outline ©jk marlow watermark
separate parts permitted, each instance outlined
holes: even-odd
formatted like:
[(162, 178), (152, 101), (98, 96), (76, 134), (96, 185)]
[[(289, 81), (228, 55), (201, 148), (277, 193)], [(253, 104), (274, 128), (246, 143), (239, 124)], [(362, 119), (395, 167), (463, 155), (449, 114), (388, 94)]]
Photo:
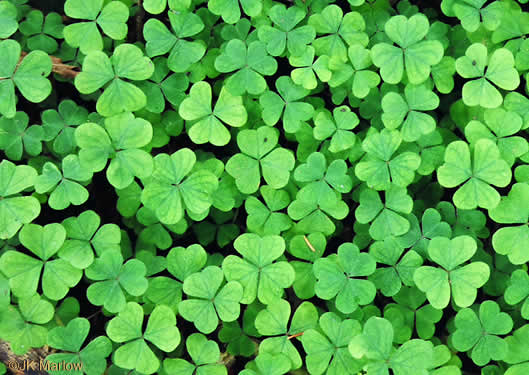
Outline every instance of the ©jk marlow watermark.
[(6, 364), (9, 369), (19, 371), (23, 371), (27, 370), (52, 372), (57, 371), (82, 371), (83, 365), (82, 363), (70, 362), (63, 361), (57, 362), (51, 362), (47, 360), (42, 360), (38, 361), (26, 359), (22, 361), (12, 360), (7, 361)]

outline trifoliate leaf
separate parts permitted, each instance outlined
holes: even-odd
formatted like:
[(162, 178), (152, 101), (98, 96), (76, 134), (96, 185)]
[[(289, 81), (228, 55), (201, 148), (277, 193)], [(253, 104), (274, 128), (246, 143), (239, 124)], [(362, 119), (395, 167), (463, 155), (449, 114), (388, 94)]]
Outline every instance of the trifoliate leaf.
[(426, 293), (428, 300), (434, 308), (443, 309), (449, 304), (452, 295), (454, 303), (460, 307), (468, 307), (475, 301), (478, 289), (489, 279), (490, 269), (486, 263), (478, 261), (461, 266), (473, 256), (477, 249), (476, 241), (470, 236), (462, 235), (451, 240), (445, 237), (433, 237), (428, 247), (428, 253), (432, 260), (443, 268), (424, 266), (417, 269), (414, 274), (414, 280), (418, 288)]

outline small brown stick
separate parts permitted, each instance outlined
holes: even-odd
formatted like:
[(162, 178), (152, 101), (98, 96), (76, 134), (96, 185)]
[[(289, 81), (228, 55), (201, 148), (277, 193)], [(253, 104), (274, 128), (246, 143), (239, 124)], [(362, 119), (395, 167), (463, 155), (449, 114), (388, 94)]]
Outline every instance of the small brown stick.
[(136, 35), (137, 41), (141, 41), (142, 40), (143, 30), (143, 20), (145, 13), (145, 12), (142, 5), (142, 0), (137, 0), (138, 8), (138, 10), (136, 14)]
[[(56, 73), (66, 78), (75, 78), (80, 72), (78, 67), (70, 65), (64, 64), (60, 58), (54, 56), (50, 56), (52, 63), (52, 72)], [(17, 67), (22, 61), (28, 53), (24, 51), (22, 51)]]
[(302, 336), (304, 333), (305, 332), (301, 332), (297, 333), (293, 335), (287, 337), (288, 340), (290, 340), (296, 337)]
[(229, 369), (235, 362), (236, 358), (236, 357), (227, 352), (222, 352), (219, 360), (217, 363), (224, 365)]
[(316, 249), (314, 247), (305, 235), (303, 237), (305, 242), (309, 248), (312, 252), (316, 252)]

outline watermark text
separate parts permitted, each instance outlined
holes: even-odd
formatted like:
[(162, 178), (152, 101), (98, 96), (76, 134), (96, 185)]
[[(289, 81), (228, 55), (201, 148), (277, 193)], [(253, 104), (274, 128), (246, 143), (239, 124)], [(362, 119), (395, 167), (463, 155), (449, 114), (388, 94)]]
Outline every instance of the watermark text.
[(21, 361), (13, 360), (9, 360), (5, 363), (9, 369), (13, 371), (25, 371), (27, 370), (53, 372), (56, 371), (82, 371), (83, 363), (62, 361), (57, 362), (53, 362), (46, 360), (42, 360), (38, 361), (26, 359)]

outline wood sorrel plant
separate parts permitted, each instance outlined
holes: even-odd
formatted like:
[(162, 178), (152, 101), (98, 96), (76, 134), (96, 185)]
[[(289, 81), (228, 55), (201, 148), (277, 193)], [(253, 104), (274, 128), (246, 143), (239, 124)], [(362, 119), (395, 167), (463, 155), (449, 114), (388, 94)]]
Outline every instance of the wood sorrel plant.
[(75, 374), (254, 375), (390, 375), (525, 375), (529, 373), (529, 149), (528, 140), (529, 10), (526, 0), (445, 0), (429, 2), (405, 0), (208, 0), (0, 0), (0, 339), (9, 344), (16, 364), (27, 352), (48, 347), (47, 363), (78, 364)]

